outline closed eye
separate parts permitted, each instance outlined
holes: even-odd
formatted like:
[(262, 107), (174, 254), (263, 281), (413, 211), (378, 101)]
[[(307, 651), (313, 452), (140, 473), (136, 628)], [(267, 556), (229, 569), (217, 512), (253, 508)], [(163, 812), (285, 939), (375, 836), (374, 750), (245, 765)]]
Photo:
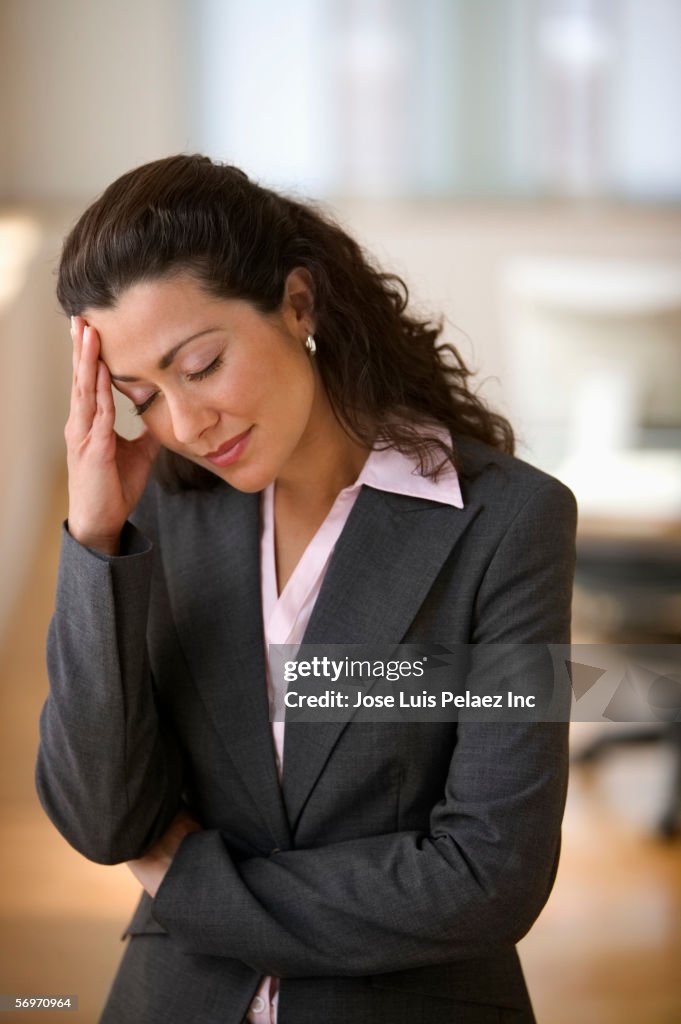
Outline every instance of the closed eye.
[(202, 380), (214, 373), (221, 367), (223, 360), (222, 355), (218, 355), (209, 365), (202, 370), (187, 375), (187, 379), (191, 381), (197, 381)]
[(150, 406), (157, 396), (158, 393), (154, 393), (141, 404), (133, 404), (133, 408), (132, 410), (135, 415), (142, 415)]
[[(187, 379), (192, 382), (202, 381), (217, 371), (222, 366), (223, 360), (222, 355), (219, 355), (207, 366), (203, 369), (193, 373), (187, 374)], [(141, 415), (147, 411), (159, 393), (155, 392), (141, 404), (134, 404), (133, 411), (135, 415)]]

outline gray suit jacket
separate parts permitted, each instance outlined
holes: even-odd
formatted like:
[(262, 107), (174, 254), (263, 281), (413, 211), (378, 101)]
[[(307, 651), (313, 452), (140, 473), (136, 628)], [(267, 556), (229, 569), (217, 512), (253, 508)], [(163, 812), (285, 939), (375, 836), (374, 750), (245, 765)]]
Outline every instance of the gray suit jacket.
[[(282, 788), (278, 783), (268, 717), (259, 582), (259, 498), (221, 485), (214, 491), (167, 495), (151, 484), (124, 534), (122, 555), (111, 559), (83, 548), (64, 532), (56, 606), (48, 641), (50, 692), (43, 709), (36, 780), (42, 804), (59, 831), (87, 858), (108, 865), (139, 857), (161, 836), (183, 801), (205, 827), (184, 839), (154, 900), (144, 894), (124, 934), (128, 943), (101, 1019), (104, 1024), (239, 1024), (264, 973), (281, 977), (279, 1024), (456, 1021), (530, 1021), (534, 1019), (515, 948), (548, 898), (556, 871), (567, 776), (567, 725), (559, 723), (289, 723)], [(364, 487), (339, 539), (305, 637), (306, 642), (562, 643), (568, 641), (576, 508), (570, 491), (544, 473), (476, 442), (461, 439), (463, 510)]]

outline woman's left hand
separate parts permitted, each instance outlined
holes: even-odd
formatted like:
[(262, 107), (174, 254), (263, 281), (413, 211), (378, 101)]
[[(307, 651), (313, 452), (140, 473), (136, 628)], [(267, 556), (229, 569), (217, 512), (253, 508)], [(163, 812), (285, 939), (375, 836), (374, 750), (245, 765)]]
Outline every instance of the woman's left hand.
[(168, 869), (179, 846), (187, 834), (201, 830), (202, 826), (186, 810), (181, 810), (175, 817), (165, 833), (147, 853), (141, 858), (129, 861), (127, 865), (151, 897), (155, 897), (157, 891)]

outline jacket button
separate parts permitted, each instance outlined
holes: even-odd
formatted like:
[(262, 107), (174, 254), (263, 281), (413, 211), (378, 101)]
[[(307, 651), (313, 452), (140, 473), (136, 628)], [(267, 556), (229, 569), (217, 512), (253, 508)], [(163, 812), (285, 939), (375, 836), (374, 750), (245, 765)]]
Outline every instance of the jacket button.
[(265, 1000), (260, 996), (256, 996), (253, 1000), (250, 1006), (250, 1011), (256, 1014), (262, 1013), (265, 1010), (266, 1006)]
[(273, 848), (270, 855), (272, 855), (277, 854), (281, 852), (281, 849), (279, 848)]

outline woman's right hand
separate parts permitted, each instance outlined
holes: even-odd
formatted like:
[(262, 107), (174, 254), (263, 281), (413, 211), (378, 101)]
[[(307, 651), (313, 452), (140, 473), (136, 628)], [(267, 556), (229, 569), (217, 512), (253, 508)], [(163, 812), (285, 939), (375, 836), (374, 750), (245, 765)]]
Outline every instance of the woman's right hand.
[(73, 345), (73, 376), (70, 411), (64, 432), (67, 448), (69, 505), (68, 518), (69, 532), (79, 543), (111, 555), (118, 554), (120, 535), (124, 524), (141, 497), (160, 446), (147, 430), (135, 440), (122, 439), (114, 430), (115, 411), (111, 381), (107, 367), (99, 358), (100, 343), (97, 331), (78, 317), (72, 317), (71, 330)]

